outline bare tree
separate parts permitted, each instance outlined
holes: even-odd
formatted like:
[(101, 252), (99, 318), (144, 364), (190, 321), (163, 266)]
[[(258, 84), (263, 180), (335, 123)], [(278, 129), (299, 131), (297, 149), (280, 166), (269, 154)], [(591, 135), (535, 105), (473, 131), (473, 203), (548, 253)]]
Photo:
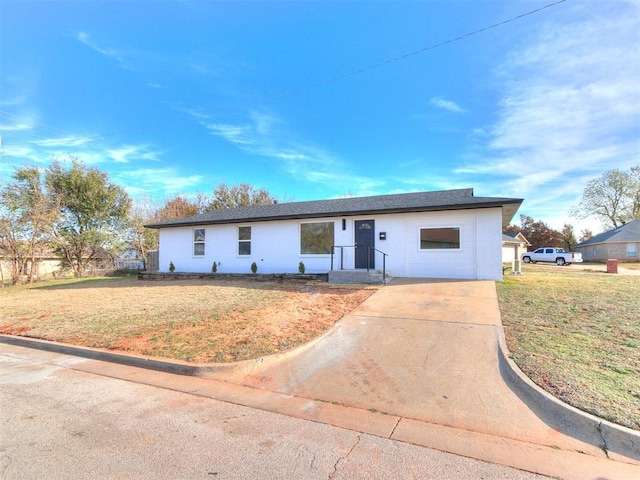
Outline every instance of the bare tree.
[(583, 218), (594, 216), (600, 219), (604, 226), (608, 228), (616, 228), (632, 220), (640, 218), (640, 166), (634, 166), (627, 172), (616, 169), (606, 171), (598, 178), (588, 181), (579, 204), (574, 210), (574, 214)]

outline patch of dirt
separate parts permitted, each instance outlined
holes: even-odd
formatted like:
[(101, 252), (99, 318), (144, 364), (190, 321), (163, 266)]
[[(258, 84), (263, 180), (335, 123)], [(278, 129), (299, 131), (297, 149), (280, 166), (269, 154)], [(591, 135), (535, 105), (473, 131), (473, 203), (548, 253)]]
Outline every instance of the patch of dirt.
[(322, 286), (314, 286), (301, 291), (289, 291), (277, 301), (262, 307), (243, 311), (229, 311), (212, 319), (208, 319), (195, 324), (166, 325), (157, 327), (133, 337), (123, 338), (109, 348), (146, 355), (166, 356), (169, 351), (175, 351), (172, 357), (197, 363), (240, 361), (289, 350), (320, 336), (338, 320), (358, 306), (376, 290), (369, 289), (338, 289)]
[(373, 294), (380, 287), (331, 286), (325, 283), (265, 282), (226, 280), (162, 281), (140, 281), (133, 279), (57, 281), (25, 287), (10, 287), (0, 292), (0, 317), (4, 321), (0, 333), (26, 336), (82, 346), (108, 349), (198, 363), (229, 362), (255, 358), (292, 349), (323, 334), (337, 321)]

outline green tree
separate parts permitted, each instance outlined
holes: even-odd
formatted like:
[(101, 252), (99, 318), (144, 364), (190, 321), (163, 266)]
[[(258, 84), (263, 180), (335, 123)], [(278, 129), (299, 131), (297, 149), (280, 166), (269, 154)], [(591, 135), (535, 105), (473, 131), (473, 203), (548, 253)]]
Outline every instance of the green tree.
[(203, 202), (202, 211), (205, 212), (227, 208), (233, 208), (256, 205), (266, 205), (276, 203), (277, 199), (270, 194), (265, 188), (256, 188), (246, 183), (241, 183), (231, 186), (221, 183), (213, 190), (213, 197), (206, 202)]
[(573, 226), (569, 224), (565, 224), (562, 231), (563, 241), (563, 247), (568, 251), (572, 251), (576, 244), (578, 243), (576, 239)]
[(34, 167), (17, 168), (12, 177), (12, 181), (3, 186), (0, 190), (0, 250), (10, 259), (12, 280), (14, 284), (21, 283), (26, 272), (28, 283), (34, 282), (37, 271), (36, 255), (48, 248), (47, 239), (52, 230), (52, 226), (58, 214), (58, 207), (47, 194), (40, 171)]
[(53, 239), (56, 250), (62, 255), (63, 265), (70, 267), (77, 278), (83, 276), (89, 264), (105, 254), (112, 256), (122, 247), (122, 233), (126, 230), (131, 200), (124, 190), (110, 181), (105, 173), (95, 168), (89, 168), (72, 158), (72, 164), (68, 169), (59, 161), (54, 161), (46, 170), (46, 184), (52, 199), (59, 205), (60, 215), (53, 227)]
[(640, 166), (634, 166), (627, 172), (615, 169), (604, 172), (600, 177), (588, 181), (579, 204), (574, 210), (574, 214), (583, 218), (594, 216), (600, 220), (606, 228), (615, 228), (635, 219), (640, 219)]

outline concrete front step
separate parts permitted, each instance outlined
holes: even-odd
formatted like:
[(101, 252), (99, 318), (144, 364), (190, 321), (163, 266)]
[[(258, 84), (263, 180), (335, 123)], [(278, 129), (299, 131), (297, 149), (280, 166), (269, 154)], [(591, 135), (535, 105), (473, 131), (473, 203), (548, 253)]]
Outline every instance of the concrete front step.
[[(364, 270), (333, 270), (328, 273), (328, 282), (334, 284), (382, 284), (386, 283), (381, 272), (372, 270), (368, 271)], [(387, 279), (388, 281), (388, 274)]]

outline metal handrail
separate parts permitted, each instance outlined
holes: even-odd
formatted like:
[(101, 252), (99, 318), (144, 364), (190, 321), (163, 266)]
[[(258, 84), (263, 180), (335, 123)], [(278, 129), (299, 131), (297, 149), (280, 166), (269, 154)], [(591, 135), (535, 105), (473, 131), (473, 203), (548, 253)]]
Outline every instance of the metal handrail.
[[(331, 271), (335, 270), (334, 269), (334, 261), (335, 249), (338, 248), (340, 249), (340, 270), (344, 270), (344, 248), (352, 248), (356, 249), (357, 245), (332, 245), (331, 250)], [(370, 267), (371, 251), (378, 252), (382, 254), (383, 265), (382, 268), (383, 280), (386, 280), (386, 258), (388, 254), (370, 245), (367, 245), (367, 272), (370, 272)]]

